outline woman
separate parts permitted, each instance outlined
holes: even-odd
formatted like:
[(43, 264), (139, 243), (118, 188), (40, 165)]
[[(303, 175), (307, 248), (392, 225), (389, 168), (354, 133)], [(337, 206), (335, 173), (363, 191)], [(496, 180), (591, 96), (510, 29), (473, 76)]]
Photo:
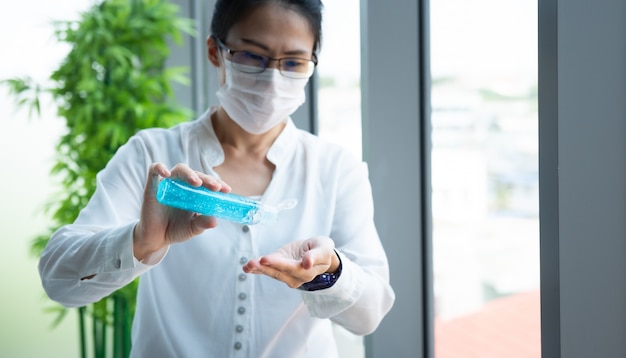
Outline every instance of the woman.
[[(333, 322), (360, 336), (373, 332), (394, 303), (394, 293), (389, 284), (387, 259), (374, 225), (372, 197), (366, 165), (341, 148), (297, 129), (289, 117), (304, 101), (304, 87), (314, 70), (321, 37), (321, 4), (319, 0), (219, 0), (216, 5), (207, 46), (209, 60), (218, 70), (221, 86), (217, 94), (220, 104), (193, 121), (167, 129), (150, 129), (139, 132), (124, 145), (98, 175), (96, 192), (75, 222), (56, 231), (38, 263), (43, 284), (49, 297), (70, 308), (94, 302), (141, 276), (133, 328), (132, 357), (337, 357), (332, 330)], [(163, 206), (155, 200), (156, 187), (162, 178), (174, 178), (217, 191), (232, 192), (276, 204), (288, 198), (298, 198), (297, 207), (280, 213), (277, 223), (251, 226), (242, 225)]]

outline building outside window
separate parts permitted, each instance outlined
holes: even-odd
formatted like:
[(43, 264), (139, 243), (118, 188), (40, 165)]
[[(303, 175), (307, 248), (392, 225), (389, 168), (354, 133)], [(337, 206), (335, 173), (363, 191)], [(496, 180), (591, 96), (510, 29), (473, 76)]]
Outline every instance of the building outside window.
[(459, 0), (432, 0), (430, 4), (432, 89), (432, 194), (435, 331), (435, 357), (528, 358), (540, 356), (538, 174), (537, 57), (537, 4), (521, 0), (479, 0), (470, 2)]

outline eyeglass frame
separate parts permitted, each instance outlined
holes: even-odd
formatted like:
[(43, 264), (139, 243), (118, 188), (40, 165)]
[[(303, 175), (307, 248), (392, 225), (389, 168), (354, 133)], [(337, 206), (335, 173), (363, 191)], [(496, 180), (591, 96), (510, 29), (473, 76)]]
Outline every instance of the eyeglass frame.
[[(306, 79), (312, 77), (318, 62), (316, 55), (314, 53), (312, 59), (306, 59), (304, 58), (292, 57), (274, 58), (256, 53), (251, 51), (245, 50), (233, 50), (226, 46), (224, 42), (218, 38), (214, 36), (214, 38), (219, 48), (226, 50), (228, 54), (232, 57), (237, 53), (247, 53), (266, 59), (264, 62), (264, 67), (249, 66), (252, 67), (258, 68), (261, 70), (254, 72), (244, 71), (236, 67), (232, 67), (239, 71), (247, 73), (261, 73), (265, 71), (268, 67), (271, 61), (278, 61), (278, 68), (280, 74), (286, 77), (296, 79)], [(308, 76), (302, 77), (296, 77), (287, 75), (283, 72), (289, 73), (289, 71), (283, 71), (281, 68), (281, 60), (303, 60), (313, 64), (313, 68)], [(293, 71), (290, 73), (298, 73)]]

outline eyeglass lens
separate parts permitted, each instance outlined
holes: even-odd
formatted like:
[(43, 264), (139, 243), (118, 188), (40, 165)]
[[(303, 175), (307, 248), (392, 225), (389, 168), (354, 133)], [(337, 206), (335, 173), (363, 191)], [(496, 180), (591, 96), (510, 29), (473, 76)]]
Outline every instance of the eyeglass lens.
[[(231, 60), (236, 69), (245, 72), (254, 73), (263, 71), (268, 65), (270, 61), (268, 57), (245, 51), (231, 51), (232, 56)], [(313, 61), (303, 59), (291, 58), (284, 58), (279, 60), (279, 71), (284, 75), (288, 77), (300, 78), (304, 78), (308, 77), (312, 74), (314, 67)]]

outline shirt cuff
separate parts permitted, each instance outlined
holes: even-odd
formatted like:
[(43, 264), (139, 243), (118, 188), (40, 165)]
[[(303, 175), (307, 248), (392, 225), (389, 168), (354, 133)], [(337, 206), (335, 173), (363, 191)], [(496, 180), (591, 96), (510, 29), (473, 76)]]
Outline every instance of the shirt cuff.
[(140, 261), (133, 255), (135, 267), (147, 266), (148, 269), (155, 265), (159, 264), (166, 255), (169, 250), (169, 245), (149, 255)]
[(303, 299), (311, 315), (315, 317), (326, 318), (333, 316), (345, 310), (350, 307), (359, 299), (363, 292), (365, 286), (364, 277), (366, 276), (360, 267), (338, 252), (342, 263), (342, 270), (341, 275), (332, 287), (325, 289), (314, 291), (303, 291), (302, 294)]
[(133, 239), (134, 231), (137, 221), (110, 232), (105, 240), (107, 253), (105, 257), (109, 258), (104, 265), (104, 271), (112, 273), (126, 271), (126, 275), (130, 275), (135, 277), (142, 274), (161, 262), (169, 250), (168, 246), (152, 254), (140, 261), (135, 258), (133, 250)]

